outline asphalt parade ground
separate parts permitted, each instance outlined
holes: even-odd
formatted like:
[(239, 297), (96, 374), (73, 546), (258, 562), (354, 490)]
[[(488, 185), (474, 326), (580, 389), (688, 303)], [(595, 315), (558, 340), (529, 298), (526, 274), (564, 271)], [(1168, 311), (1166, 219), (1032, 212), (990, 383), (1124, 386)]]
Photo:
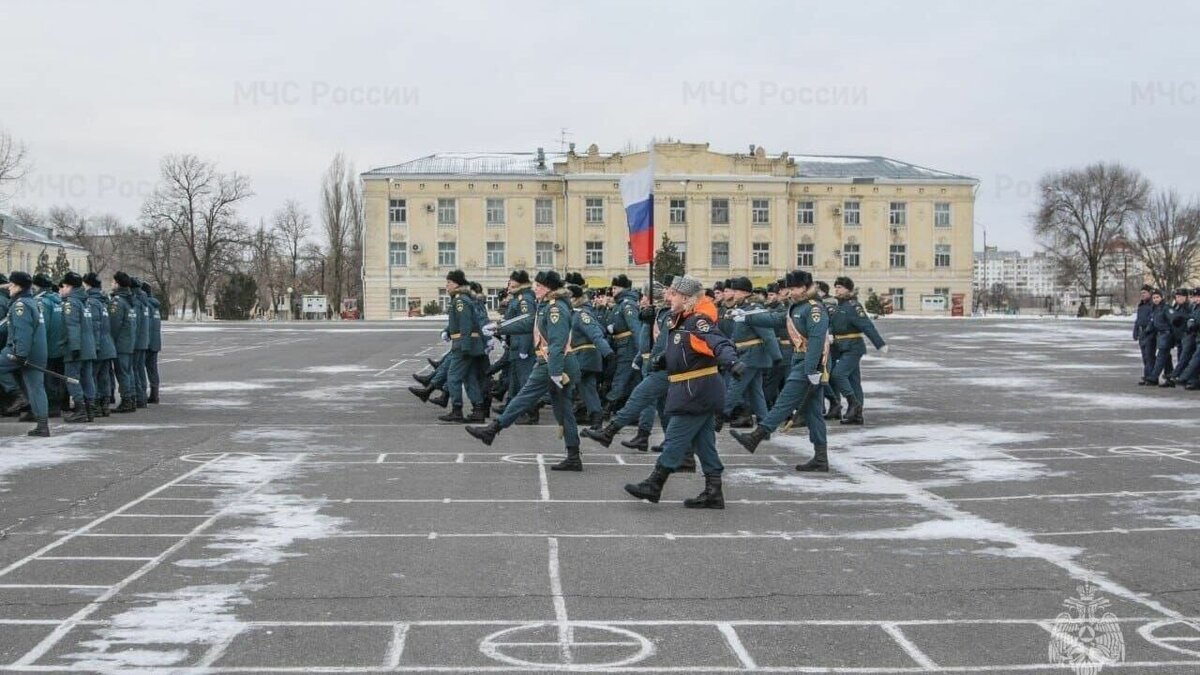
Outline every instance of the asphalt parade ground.
[(486, 448), (404, 391), (426, 357), (441, 354), (438, 323), (164, 325), (162, 405), (85, 425), (54, 423), (52, 439), (26, 439), (28, 424), (0, 421), (0, 672), (532, 672), (1074, 673), (1061, 655), (1072, 650), (1116, 673), (1195, 674), (1200, 668), (1200, 393), (1139, 387), (1140, 360), (1127, 324), (1043, 320), (887, 321), (879, 322), (892, 353), (865, 360), (866, 426), (830, 428), (830, 475), (800, 475), (792, 469), (811, 449), (801, 429), (777, 436), (749, 456), (725, 432), (718, 442), (727, 470), (725, 511), (688, 511), (679, 503), (702, 489), (701, 476), (674, 475), (659, 505), (635, 502), (621, 488), (646, 476), (656, 456), (583, 442), (583, 474), (548, 472), (563, 450), (550, 414), (536, 427), (513, 427)]

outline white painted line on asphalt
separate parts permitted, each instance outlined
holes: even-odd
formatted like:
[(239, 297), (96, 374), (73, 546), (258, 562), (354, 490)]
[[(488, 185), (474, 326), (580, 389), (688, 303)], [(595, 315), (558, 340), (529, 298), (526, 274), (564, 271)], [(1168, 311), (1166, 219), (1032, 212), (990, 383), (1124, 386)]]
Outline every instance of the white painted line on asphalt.
[(549, 538), (548, 543), (548, 566), (551, 594), (553, 599), (555, 618), (557, 623), (558, 641), (561, 661), (564, 665), (573, 663), (571, 648), (573, 641), (572, 629), (569, 621), (561, 578), (559, 555), (559, 541), (555, 538)]
[(454, 462), (460, 464), (465, 463), (465, 453), (458, 453)]
[(400, 359), (392, 365), (373, 374), (373, 376), (381, 376), (391, 371), (401, 365), (408, 362), (410, 359)]
[(141, 562), (152, 560), (152, 557), (135, 557), (113, 556), (46, 556), (35, 559), (45, 561), (143, 561)]
[(395, 624), (393, 628), (392, 638), (384, 660), (384, 667), (391, 669), (399, 666), (405, 646), (407, 635), (409, 628), (408, 624)]
[(881, 627), (918, 665), (928, 670), (933, 670), (940, 667), (923, 652), (905, 635), (900, 627), (893, 623), (884, 623)]
[(67, 584), (0, 584), (0, 589), (108, 589), (112, 587), (106, 585)]
[(743, 669), (751, 670), (759, 668), (756, 663), (749, 653), (737, 634), (735, 629), (730, 623), (718, 623), (717, 628), (724, 637), (728, 645), (738, 659)]
[(377, 458), (375, 463), (381, 464), (385, 462), (388, 455), (388, 453), (380, 453), (378, 457)]
[(550, 501), (550, 495), (548, 477), (544, 461), (544, 455), (539, 453), (537, 456), (537, 462), (539, 475), (540, 495), (541, 501), (545, 502)]
[(207, 518), (212, 514), (158, 514), (136, 513), (121, 513), (114, 517), (121, 518), (152, 518), (156, 519), (163, 518)]

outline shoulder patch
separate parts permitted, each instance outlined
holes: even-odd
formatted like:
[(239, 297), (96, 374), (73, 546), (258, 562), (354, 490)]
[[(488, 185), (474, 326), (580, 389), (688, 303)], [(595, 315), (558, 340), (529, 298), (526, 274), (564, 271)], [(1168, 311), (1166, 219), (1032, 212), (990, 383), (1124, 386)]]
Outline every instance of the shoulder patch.
[(698, 331), (706, 333), (711, 331), (711, 325), (707, 319), (701, 318), (696, 321), (696, 327)]
[(464, 310), (464, 304), (461, 300), (457, 300), (455, 306), (456, 311), (459, 312), (463, 312)]
[(25, 310), (23, 303), (17, 303), (13, 311), (19, 316), (23, 316)]
[(813, 323), (820, 323), (822, 318), (822, 314), (818, 306), (814, 305), (813, 309), (811, 313), (811, 319)]
[(858, 316), (861, 317), (865, 318), (867, 316), (865, 311), (863, 307), (860, 305), (856, 305), (856, 311)]
[(590, 314), (586, 312), (581, 312), (581, 319), (582, 323), (586, 324), (590, 324), (592, 321)]
[(64, 306), (63, 310), (65, 314), (69, 314), (71, 313), (71, 309), (70, 305), (65, 305), (67, 306)]
[(519, 306), (519, 311), (522, 313), (528, 313), (529, 307), (527, 300), (521, 299)]

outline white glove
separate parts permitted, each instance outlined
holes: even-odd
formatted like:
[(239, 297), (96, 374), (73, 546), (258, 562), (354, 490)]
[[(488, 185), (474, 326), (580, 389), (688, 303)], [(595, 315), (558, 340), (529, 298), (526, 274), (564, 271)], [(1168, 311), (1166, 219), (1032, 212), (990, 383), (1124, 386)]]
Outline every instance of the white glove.
[(636, 371), (640, 371), (639, 359), (635, 359), (631, 364), (631, 368)]
[(814, 386), (819, 385), (821, 381), (821, 373), (814, 373), (807, 376), (810, 383)]
[(608, 324), (606, 327), (607, 331), (610, 335), (614, 333), (614, 324)]
[(885, 344), (878, 350), (880, 353), (885, 354), (889, 353), (889, 345)]
[(526, 353), (518, 353), (519, 359), (523, 360), (528, 358), (530, 354)]
[(555, 385), (560, 389), (564, 388), (563, 381), (563, 375), (557, 375), (555, 376), (550, 376), (550, 378)]
[(734, 308), (726, 314), (735, 320), (736, 320), (740, 317), (744, 317), (745, 313), (745, 310), (738, 308)]
[(446, 330), (441, 331), (441, 340), (444, 344), (450, 342), (450, 333)]
[(740, 313), (734, 314), (731, 311), (730, 315), (735, 323), (743, 323), (746, 321), (746, 317), (745, 313), (740, 310), (733, 310)]
[(490, 322), (492, 323), (485, 324), (481, 329), (482, 334), (487, 337), (492, 337), (495, 333), (498, 325), (494, 322)]
[(504, 343), (500, 340), (493, 337), (488, 340), (487, 346), (487, 350), (490, 351), (502, 348)]

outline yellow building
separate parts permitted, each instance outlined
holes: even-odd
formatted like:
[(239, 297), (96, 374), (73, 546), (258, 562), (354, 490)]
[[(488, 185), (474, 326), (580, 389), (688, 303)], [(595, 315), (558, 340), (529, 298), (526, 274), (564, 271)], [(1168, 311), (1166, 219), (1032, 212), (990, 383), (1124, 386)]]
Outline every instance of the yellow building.
[(65, 255), (71, 270), (83, 274), (89, 271), (89, 251), (83, 247), (56, 237), (51, 228), (20, 221), (14, 216), (0, 213), (0, 264), (5, 274), (12, 271), (25, 271), (33, 275), (43, 254), (47, 259), (49, 265), (52, 269), (59, 256), (60, 252)]
[[(684, 255), (687, 272), (709, 282), (744, 275), (762, 285), (799, 266), (829, 283), (842, 274), (854, 278), (864, 302), (869, 292), (891, 295), (896, 312), (949, 314), (952, 297), (970, 308), (973, 265), (973, 214), (976, 179), (880, 157), (792, 156), (785, 152), (775, 155), (752, 145), (748, 153), (717, 153), (704, 144), (673, 142), (655, 144), (655, 238), (668, 234)], [(594, 144), (584, 153), (532, 153), (440, 153), (362, 174), (365, 209), (364, 258), (364, 314), (369, 320), (405, 316), (411, 309), (444, 298), (444, 274), (457, 266), (494, 296), (514, 268), (581, 271), (593, 286), (605, 285), (622, 272), (639, 282), (647, 269), (630, 264), (626, 223), (618, 185), (621, 175), (646, 167), (649, 153), (601, 153)]]

